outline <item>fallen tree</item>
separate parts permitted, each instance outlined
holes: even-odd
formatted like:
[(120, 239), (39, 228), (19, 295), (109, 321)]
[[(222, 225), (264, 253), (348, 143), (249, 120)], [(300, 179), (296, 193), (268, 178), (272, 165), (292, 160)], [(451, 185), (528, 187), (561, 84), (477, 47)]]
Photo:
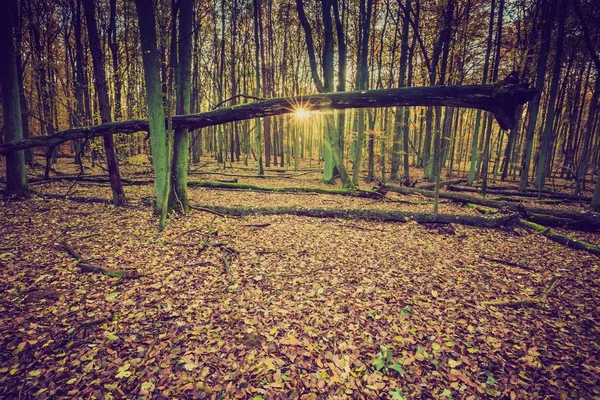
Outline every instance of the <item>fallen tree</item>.
[[(487, 194), (492, 195), (516, 197), (535, 198), (539, 198), (539, 193), (535, 191), (520, 192), (516, 190), (493, 188), (486, 189)], [(542, 196), (547, 199), (554, 199), (563, 201), (586, 202), (590, 202), (592, 197), (584, 196), (575, 196), (567, 194), (547, 191), (543, 191)], [(480, 193), (479, 189), (472, 187), (464, 187), (453, 185), (448, 185), (447, 188), (450, 191), (461, 192)], [(425, 187), (417, 187), (420, 188), (425, 189)]]
[[(475, 108), (491, 112), (501, 127), (506, 130), (513, 126), (515, 121), (515, 112), (518, 106), (531, 100), (537, 91), (519, 82), (513, 73), (505, 79), (495, 84), (481, 85), (466, 85), (417, 87), (315, 94), (302, 96), (278, 98), (233, 106), (196, 114), (172, 116), (172, 129), (196, 129), (238, 121), (290, 113), (300, 108), (313, 111), (324, 110), (339, 110), (353, 108), (389, 107), (402, 106), (437, 106)], [(69, 140), (84, 138), (88, 139), (108, 134), (145, 132), (149, 131), (149, 122), (145, 120), (129, 120), (131, 121), (113, 122), (87, 127), (64, 130), (48, 136), (38, 136), (7, 143), (0, 145), (0, 155), (34, 147), (52, 147)]]
[[(600, 215), (592, 212), (583, 212), (560, 210), (552, 210), (547, 208), (528, 206), (518, 203), (513, 203), (489, 199), (477, 196), (460, 193), (444, 191), (439, 191), (439, 197), (448, 199), (465, 204), (475, 204), (502, 210), (506, 210), (520, 213), (525, 219), (534, 218), (541, 218), (541, 216), (552, 217), (555, 218), (545, 218), (544, 222), (548, 225), (554, 227), (567, 227), (587, 231), (600, 231)], [(434, 199), (435, 193), (431, 191), (405, 187), (397, 185), (386, 184), (384, 189), (402, 194), (420, 195)]]
[(305, 193), (330, 194), (373, 199), (378, 198), (383, 198), (384, 196), (380, 193), (376, 191), (372, 191), (351, 189), (304, 187), (267, 187), (250, 184), (226, 182), (221, 182), (196, 180), (197, 181), (188, 181), (188, 187), (199, 187), (219, 189), (244, 190), (250, 190), (266, 192), (293, 193)]
[(600, 256), (600, 247), (590, 243), (583, 241), (578, 240), (564, 235), (561, 235), (549, 228), (523, 219), (520, 222), (525, 226), (530, 228), (540, 233), (549, 239), (558, 243), (574, 249), (583, 250), (591, 253), (595, 255)]
[(491, 228), (495, 228), (511, 226), (518, 222), (518, 218), (517, 214), (499, 218), (487, 218), (479, 216), (461, 215), (427, 213), (395, 211), (352, 209), (308, 208), (286, 207), (249, 207), (241, 206), (233, 207), (206, 205), (197, 204), (194, 207), (220, 214), (221, 215), (239, 216), (256, 215), (280, 215), (284, 214), (291, 215), (324, 218), (339, 218), (373, 220), (397, 222), (406, 222), (413, 221), (425, 224), (429, 223), (448, 224), (453, 223), (472, 226)]

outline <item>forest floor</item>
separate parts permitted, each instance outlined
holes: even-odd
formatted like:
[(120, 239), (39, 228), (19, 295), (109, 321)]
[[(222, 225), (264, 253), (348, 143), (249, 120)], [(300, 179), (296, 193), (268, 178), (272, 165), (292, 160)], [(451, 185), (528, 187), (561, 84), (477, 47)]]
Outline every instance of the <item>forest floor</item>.
[[(600, 259), (594, 255), (562, 246), (524, 228), (504, 229), (314, 218), (283, 215), (231, 218), (194, 210), (188, 217), (172, 216), (161, 234), (152, 209), (152, 184), (125, 187), (131, 206), (119, 209), (111, 205), (35, 197), (25, 201), (2, 201), (0, 212), (0, 398), (136, 398), (339, 398), (445, 399), (456, 398), (598, 398), (600, 394)], [(267, 193), (190, 188), (190, 202), (208, 205), (285, 206), (399, 210), (431, 212), (433, 206), (330, 195), (298, 193)], [(57, 181), (33, 186), (38, 192), (111, 199), (108, 185), (85, 182)], [(238, 178), (240, 182), (268, 186), (322, 186), (319, 172), (293, 173), (291, 178)], [(62, 245), (66, 242), (92, 265), (137, 273), (123, 278), (83, 272)], [(138, 178), (151, 169), (145, 162), (123, 167), (122, 176)], [(439, 212), (479, 215), (474, 209), (444, 201)], [(77, 173), (70, 160), (59, 159), (58, 171)], [(515, 307), (494, 306), (485, 302), (524, 300)], [(429, 199), (413, 196), (388, 197), (425, 204)], [(587, 240), (600, 245), (599, 233), (578, 233)], [(255, 171), (236, 168), (218, 172), (252, 175)], [(512, 261), (523, 267), (509, 266), (483, 257)], [(233, 179), (229, 176), (204, 175), (197, 179)], [(218, 171), (213, 163), (202, 166), (203, 171)]]

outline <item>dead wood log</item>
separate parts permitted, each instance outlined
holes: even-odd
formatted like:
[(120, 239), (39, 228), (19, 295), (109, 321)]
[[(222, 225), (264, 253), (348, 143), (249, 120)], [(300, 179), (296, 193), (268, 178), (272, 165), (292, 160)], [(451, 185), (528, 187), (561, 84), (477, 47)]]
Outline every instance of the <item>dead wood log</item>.
[(473, 226), (492, 228), (496, 228), (514, 225), (518, 220), (517, 214), (500, 218), (488, 218), (477, 216), (410, 212), (356, 209), (305, 208), (287, 207), (245, 207), (241, 206), (235, 207), (216, 206), (206, 205), (198, 205), (204, 209), (208, 209), (222, 214), (238, 216), (257, 215), (255, 214), (268, 215), (280, 215), (284, 214), (302, 216), (321, 218), (339, 218), (373, 220), (399, 222), (405, 222), (414, 221), (420, 223), (436, 223), (447, 224), (454, 223)]
[(61, 245), (66, 252), (78, 261), (76, 266), (84, 272), (87, 272), (103, 274), (112, 277), (133, 277), (134, 274), (130, 273), (132, 272), (117, 270), (112, 270), (97, 266), (89, 263), (72, 247), (65, 241), (61, 241)]
[[(461, 178), (457, 178), (457, 179), (443, 181), (439, 182), (440, 188), (444, 186), (445, 185), (449, 187), (455, 184), (465, 182), (465, 179)], [(436, 183), (434, 182), (430, 182), (428, 183), (417, 183), (415, 186), (416, 188), (426, 190), (434, 190), (435, 188)]]
[(600, 246), (595, 245), (587, 242), (578, 240), (574, 238), (558, 234), (550, 228), (522, 219), (519, 221), (525, 226), (531, 228), (536, 231), (540, 233), (551, 240), (564, 245), (571, 248), (586, 251), (595, 255), (600, 256)]
[[(439, 197), (444, 198), (465, 204), (472, 203), (502, 210), (507, 210), (520, 213), (526, 218), (533, 214), (546, 215), (558, 218), (553, 220), (549, 219), (547, 221), (549, 226), (556, 227), (564, 226), (565, 220), (572, 220), (568, 227), (575, 229), (586, 231), (600, 231), (600, 215), (592, 212), (583, 212), (560, 210), (553, 210), (546, 208), (530, 206), (502, 201), (489, 199), (477, 196), (460, 193), (444, 191), (440, 191)], [(434, 192), (414, 188), (410, 188), (397, 185), (387, 184), (384, 186), (387, 190), (402, 194), (417, 195), (433, 198)], [(556, 224), (554, 226), (552, 220)]]
[[(512, 190), (492, 189), (487, 189), (487, 193), (490, 195), (513, 197), (538, 198), (539, 194), (535, 192), (521, 192)], [(581, 196), (576, 196), (559, 193), (550, 193), (546, 191), (542, 193), (545, 198), (548, 199), (577, 202), (587, 202), (591, 201), (591, 197)], [(447, 189), (450, 191), (461, 192), (480, 193), (479, 189), (471, 187), (464, 187), (453, 185), (448, 185)], [(418, 188), (424, 188), (423, 186)]]
[[(71, 176), (65, 175), (61, 176), (44, 178), (32, 178), (29, 183), (36, 184), (42, 184), (55, 182), (60, 181), (78, 181), (82, 182), (103, 183), (110, 183), (108, 176), (100, 175), (102, 176)], [(151, 184), (155, 181), (151, 179), (146, 179), (138, 180), (126, 178), (121, 178), (122, 184), (135, 185), (144, 185)]]
[[(172, 116), (172, 128), (177, 129), (183, 128), (195, 129), (238, 121), (277, 115), (294, 112), (299, 107), (313, 111), (322, 110), (338, 110), (354, 108), (409, 106), (441, 106), (474, 108), (492, 112), (501, 127), (506, 130), (513, 126), (515, 121), (515, 112), (518, 106), (531, 100), (537, 92), (526, 84), (520, 84), (515, 74), (511, 74), (505, 79), (495, 84), (422, 87), (415, 87), (316, 94), (303, 96), (278, 98), (239, 105), (191, 115)], [(0, 145), (0, 155), (33, 147), (45, 147), (54, 146), (69, 140), (84, 138), (88, 139), (107, 134), (125, 133), (129, 134), (149, 130), (148, 120), (130, 120), (132, 121), (113, 122), (89, 127), (64, 130), (53, 135), (32, 137)]]
[(380, 199), (384, 197), (380, 192), (373, 191), (350, 189), (302, 187), (267, 187), (249, 184), (206, 181), (188, 181), (188, 187), (199, 187), (219, 189), (250, 190), (269, 192), (292, 193), (305, 193), (328, 194), (340, 195), (364, 198), (376, 199)]
[(595, 231), (597, 227), (596, 222), (588, 220), (585, 216), (580, 219), (567, 218), (537, 213), (527, 213), (526, 219), (531, 222), (548, 227), (554, 227), (584, 231)]
[(107, 199), (98, 198), (90, 197), (82, 197), (78, 196), (64, 195), (48, 193), (44, 193), (44, 194), (33, 191), (30, 191), (35, 195), (45, 200), (47, 199), (51, 199), (68, 200), (81, 203), (88, 203), (109, 204), (113, 204), (111, 200)]

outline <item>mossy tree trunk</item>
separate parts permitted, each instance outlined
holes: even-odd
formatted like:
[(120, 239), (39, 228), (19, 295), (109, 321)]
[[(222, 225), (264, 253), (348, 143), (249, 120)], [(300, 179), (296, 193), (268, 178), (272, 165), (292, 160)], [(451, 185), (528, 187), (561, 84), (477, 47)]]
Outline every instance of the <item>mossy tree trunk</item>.
[(162, 230), (166, 223), (170, 185), (170, 176), (169, 153), (165, 123), (165, 116), (162, 98), (162, 91), (160, 75), (160, 61), (157, 46), (155, 24), (155, 14), (152, 0), (136, 0), (136, 4), (141, 40), (145, 81), (151, 144), (152, 162), (155, 175), (156, 209), (160, 219), (159, 226)]

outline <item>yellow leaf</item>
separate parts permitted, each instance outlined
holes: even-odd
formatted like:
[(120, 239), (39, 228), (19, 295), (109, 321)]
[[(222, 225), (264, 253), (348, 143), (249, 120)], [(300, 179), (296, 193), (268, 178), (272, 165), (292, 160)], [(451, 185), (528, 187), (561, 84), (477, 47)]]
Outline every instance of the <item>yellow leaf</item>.
[(290, 345), (294, 346), (298, 346), (301, 345), (301, 342), (291, 333), (279, 342), (282, 344)]
[(438, 296), (438, 292), (436, 290), (432, 290), (431, 293), (434, 298), (437, 298)]
[(457, 360), (449, 359), (448, 363), (451, 368), (455, 368), (463, 363), (461, 362), (463, 361)]
[(77, 378), (73, 378), (67, 381), (68, 386), (69, 385), (74, 384), (77, 380)]
[(129, 371), (130, 365), (131, 364), (127, 363), (120, 367), (119, 368), (115, 377), (120, 379), (129, 377), (132, 373), (133, 372)]
[(39, 370), (33, 370), (29, 372), (29, 375), (35, 377), (40, 375), (41, 373), (41, 371)]

